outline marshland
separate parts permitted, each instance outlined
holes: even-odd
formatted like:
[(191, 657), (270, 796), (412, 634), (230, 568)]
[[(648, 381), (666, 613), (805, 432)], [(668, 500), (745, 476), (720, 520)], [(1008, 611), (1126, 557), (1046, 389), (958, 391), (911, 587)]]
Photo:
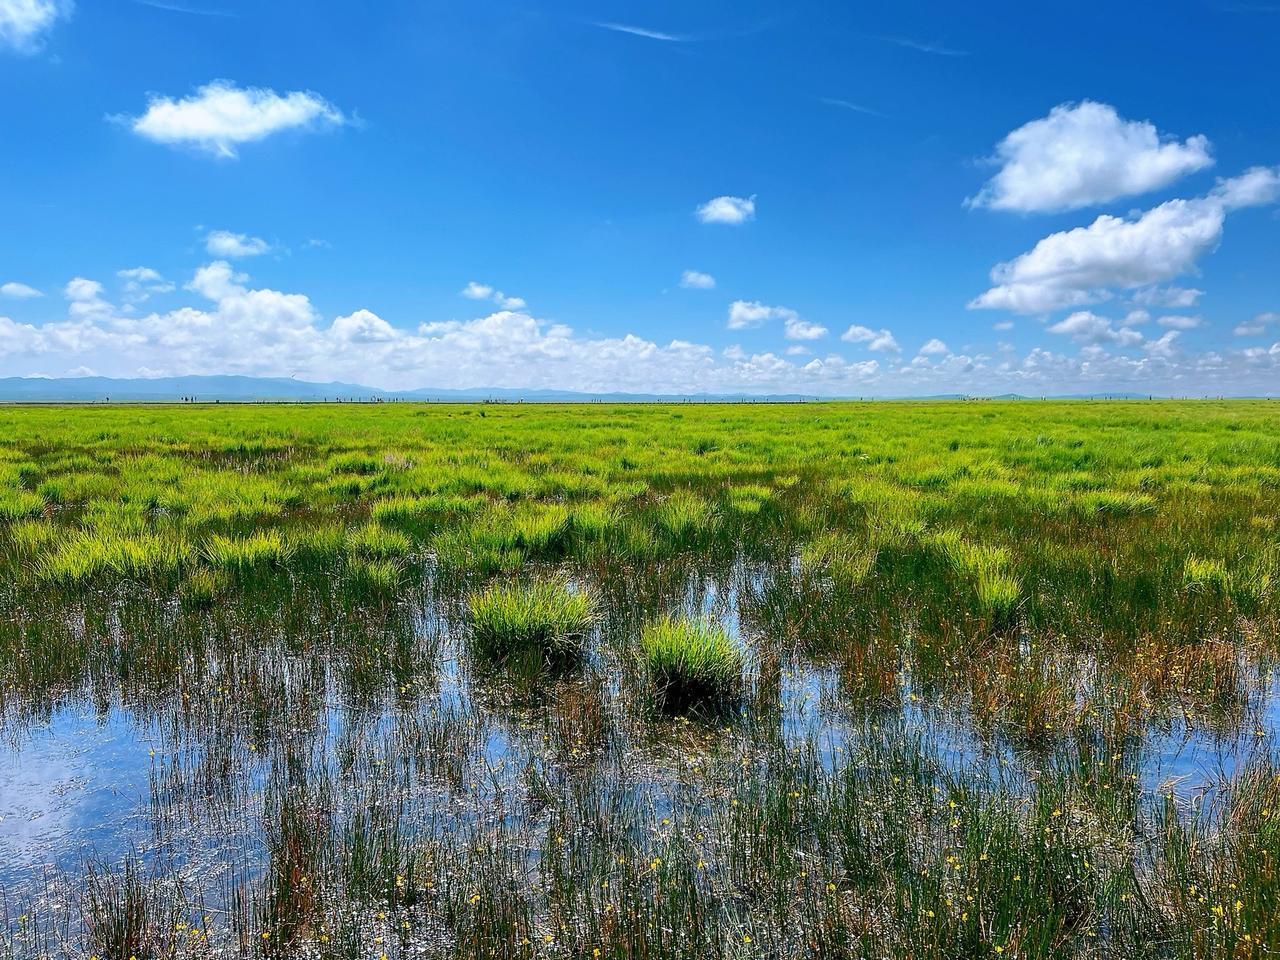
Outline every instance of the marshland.
[(163, 957), (449, 957), (1254, 958), (1280, 954), (1280, 776), (1276, 661), (1280, 595), (1280, 404), (1264, 401), (991, 401), (748, 405), (0, 407), (0, 956), (144, 960)]

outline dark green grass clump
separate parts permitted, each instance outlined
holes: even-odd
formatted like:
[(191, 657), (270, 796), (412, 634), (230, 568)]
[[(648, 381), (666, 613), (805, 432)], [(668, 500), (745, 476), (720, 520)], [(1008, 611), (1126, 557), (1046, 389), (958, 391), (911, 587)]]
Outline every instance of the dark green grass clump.
[(538, 581), (531, 584), (494, 585), (470, 599), (472, 649), (475, 654), (491, 661), (504, 662), (515, 655), (538, 651), (546, 659), (556, 661), (571, 660), (581, 655), (585, 638), (594, 623), (594, 607), (591, 597), (584, 593), (572, 591), (559, 581)]
[(723, 629), (711, 621), (666, 617), (645, 625), (640, 640), (641, 655), (645, 671), (665, 708), (679, 710), (698, 705), (725, 706), (737, 698), (742, 686), (743, 655)]

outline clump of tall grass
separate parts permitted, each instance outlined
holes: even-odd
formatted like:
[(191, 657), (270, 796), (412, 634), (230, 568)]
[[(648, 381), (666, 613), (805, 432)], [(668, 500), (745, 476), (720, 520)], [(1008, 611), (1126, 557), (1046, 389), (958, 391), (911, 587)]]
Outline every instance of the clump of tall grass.
[(668, 616), (646, 624), (641, 633), (639, 647), (642, 666), (659, 699), (666, 708), (679, 710), (697, 704), (727, 705), (741, 692), (744, 659), (742, 653), (722, 627), (708, 620), (680, 618)]
[(1022, 596), (1022, 586), (1018, 579), (1008, 572), (1009, 551), (1002, 547), (994, 547), (968, 541), (955, 529), (946, 529), (930, 537), (927, 543), (938, 551), (955, 573), (970, 583), (979, 611), (996, 623), (1008, 623), (1015, 615)]
[(727, 501), (730, 510), (737, 514), (751, 516), (758, 514), (773, 501), (774, 492), (770, 487), (753, 484), (748, 484), (731, 487), (728, 494)]
[(35, 574), (40, 579), (67, 584), (80, 584), (104, 575), (145, 579), (176, 575), (191, 559), (191, 550), (186, 543), (171, 536), (144, 532), (128, 534), (84, 530), (74, 532), (58, 539), (53, 550), (42, 555), (36, 563)]
[(40, 496), (29, 491), (0, 488), (0, 521), (14, 521), (38, 517), (43, 514), (45, 507), (45, 500)]
[(1141, 493), (1129, 491), (1097, 490), (1077, 495), (1073, 502), (1075, 509), (1084, 514), (1104, 514), (1114, 516), (1135, 516), (1141, 514), (1155, 512), (1156, 502), (1151, 496)]
[(29, 560), (39, 555), (44, 548), (56, 540), (58, 535), (57, 527), (51, 522), (46, 520), (24, 520), (13, 524), (9, 529), (9, 536), (11, 547), (20, 558)]
[(213, 567), (237, 573), (244, 573), (266, 566), (285, 563), (291, 557), (292, 547), (278, 530), (256, 531), (247, 537), (232, 537), (214, 534), (204, 545), (203, 554), (207, 562)]
[(434, 494), (430, 495), (398, 495), (376, 501), (371, 508), (371, 518), (379, 523), (414, 528), (431, 527), (445, 520), (464, 516), (476, 511), (484, 501), (480, 498), (455, 495)]
[(657, 525), (670, 542), (679, 546), (693, 545), (715, 522), (715, 516), (711, 504), (704, 498), (688, 490), (681, 489), (674, 492), (659, 504), (656, 514)]
[(347, 540), (347, 549), (353, 555), (370, 559), (388, 559), (405, 557), (411, 552), (412, 544), (408, 536), (401, 532), (375, 523), (371, 523), (363, 526), (349, 534)]
[(289, 529), (287, 539), (287, 549), (290, 556), (304, 563), (309, 562), (322, 563), (333, 560), (344, 553), (348, 544), (346, 528), (337, 522), (313, 521), (301, 526)]
[(391, 595), (397, 592), (404, 580), (404, 571), (396, 560), (388, 558), (380, 559), (356, 556), (349, 561), (346, 568), (347, 583), (355, 589), (377, 594)]
[(595, 620), (594, 603), (588, 594), (571, 590), (566, 584), (553, 580), (541, 580), (526, 584), (513, 583), (492, 586), (470, 598), (471, 639), (474, 652), (486, 659), (503, 662), (519, 652), (538, 651), (549, 660), (569, 660), (581, 654), (585, 640)]

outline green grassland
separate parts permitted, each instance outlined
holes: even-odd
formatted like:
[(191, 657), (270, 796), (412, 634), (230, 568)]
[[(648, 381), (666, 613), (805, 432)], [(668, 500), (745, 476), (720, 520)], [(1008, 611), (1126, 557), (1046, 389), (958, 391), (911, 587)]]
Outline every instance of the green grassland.
[[(1280, 404), (1272, 402), (986, 402), (741, 405), (415, 405), (0, 408), (0, 732), (18, 748), (62, 706), (122, 707), (166, 733), (152, 776), (153, 843), (63, 868), (64, 914), (0, 906), (0, 956), (547, 957), (1262, 957), (1280, 955), (1280, 764), (1273, 741), (1277, 625), (1280, 621)], [(1164, 777), (1159, 753), (1178, 738), (1232, 764), (1191, 784)], [(189, 831), (245, 830), (244, 846), (195, 870), (185, 855)]]

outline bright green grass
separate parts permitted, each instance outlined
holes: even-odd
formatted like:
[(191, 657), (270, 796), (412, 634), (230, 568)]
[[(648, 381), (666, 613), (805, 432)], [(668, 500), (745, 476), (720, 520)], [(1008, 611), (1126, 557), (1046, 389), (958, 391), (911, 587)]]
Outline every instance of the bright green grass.
[(473, 649), (487, 659), (502, 661), (519, 652), (534, 650), (556, 660), (570, 659), (579, 652), (594, 621), (593, 603), (589, 595), (571, 590), (562, 582), (542, 580), (527, 584), (493, 585), (469, 600)]
[(677, 709), (701, 703), (724, 704), (733, 698), (742, 686), (743, 655), (722, 627), (708, 620), (667, 617), (648, 623), (642, 630), (639, 643), (640, 656), (646, 673), (664, 704)]

